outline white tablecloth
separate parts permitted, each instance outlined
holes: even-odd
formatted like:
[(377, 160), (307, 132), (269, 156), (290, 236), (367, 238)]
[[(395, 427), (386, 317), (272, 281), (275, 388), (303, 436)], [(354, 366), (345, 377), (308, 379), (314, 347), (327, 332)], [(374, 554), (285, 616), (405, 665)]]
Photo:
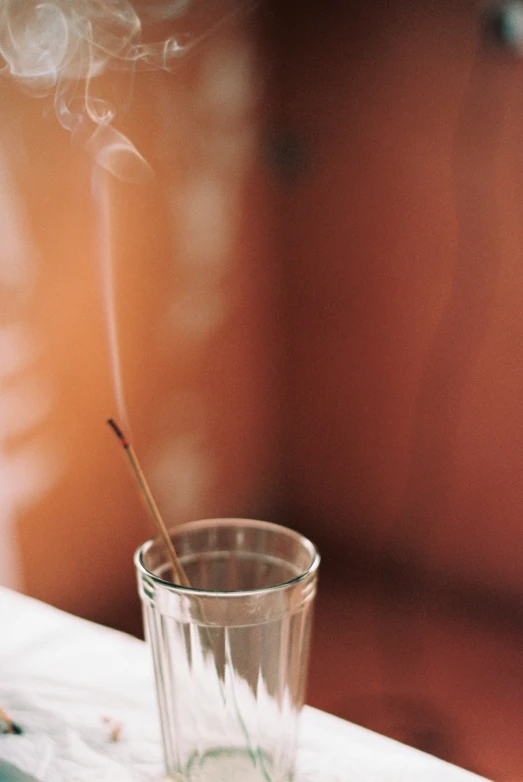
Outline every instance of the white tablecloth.
[[(0, 588), (0, 703), (24, 729), (24, 735), (0, 735), (0, 761), (8, 761), (44, 782), (157, 782), (162, 779), (161, 747), (154, 695), (152, 667), (148, 648), (139, 640), (77, 618), (14, 592)], [(296, 782), (475, 782), (479, 777), (364, 729), (306, 706), (301, 717), (301, 734)], [(116, 722), (122, 725), (119, 741), (110, 740)]]

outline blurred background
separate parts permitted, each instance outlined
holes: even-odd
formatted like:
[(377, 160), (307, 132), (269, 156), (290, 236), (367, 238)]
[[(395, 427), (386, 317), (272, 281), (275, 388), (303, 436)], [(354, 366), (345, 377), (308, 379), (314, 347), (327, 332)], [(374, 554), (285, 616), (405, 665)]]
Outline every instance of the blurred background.
[[(49, 96), (36, 99), (11, 77), (1, 80), (0, 172), (0, 583), (92, 620), (138, 634), (142, 633), (132, 560), (134, 549), (154, 532), (106, 419), (113, 414), (127, 427), (164, 516), (171, 526), (194, 517), (247, 516), (283, 522), (313, 537), (323, 556), (307, 702), (498, 780), (523, 779), (523, 596), (522, 558), (523, 448), (523, 59), (517, 48), (519, 30), (501, 25), (499, 9), (467, 0), (400, 0), (233, 3), (222, 24), (216, 6), (197, 0), (187, 8), (165, 1), (144, 34), (159, 39), (181, 28), (207, 34), (172, 70), (138, 73), (113, 126), (130, 138), (156, 176), (138, 184), (103, 175), (109, 226), (101, 227), (90, 155), (58, 124)], [(114, 314), (118, 328), (112, 350), (108, 327)], [(122, 399), (115, 396), (120, 354)], [(504, 5), (518, 20), (517, 2)]]

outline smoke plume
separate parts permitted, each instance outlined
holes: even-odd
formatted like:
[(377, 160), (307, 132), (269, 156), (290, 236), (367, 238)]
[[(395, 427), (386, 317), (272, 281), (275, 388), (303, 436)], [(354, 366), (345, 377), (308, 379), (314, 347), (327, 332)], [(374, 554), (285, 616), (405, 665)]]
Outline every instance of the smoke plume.
[(148, 165), (129, 140), (111, 126), (119, 108), (112, 102), (96, 93), (97, 81), (106, 71), (115, 70), (169, 70), (193, 44), (188, 38), (171, 37), (156, 43), (143, 43), (142, 38), (142, 16), (149, 23), (171, 20), (187, 11), (190, 0), (175, 0), (163, 4), (142, 2), (136, 8), (127, 0), (54, 0), (50, 2), (35, 0), (0, 0), (0, 56), (4, 61), (4, 72), (16, 80), (29, 92), (37, 96), (53, 96), (56, 115), (61, 125), (73, 135), (74, 140), (86, 147), (98, 164), (122, 178), (138, 179), (150, 172)]

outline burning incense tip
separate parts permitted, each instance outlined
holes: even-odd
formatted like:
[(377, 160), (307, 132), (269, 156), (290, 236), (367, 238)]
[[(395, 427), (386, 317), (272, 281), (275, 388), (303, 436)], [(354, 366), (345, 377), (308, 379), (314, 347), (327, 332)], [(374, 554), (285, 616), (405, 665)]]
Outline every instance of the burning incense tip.
[(107, 423), (113, 430), (124, 447), (125, 453), (143, 499), (150, 512), (152, 517), (163, 540), (171, 563), (174, 577), (179, 584), (186, 587), (190, 587), (190, 583), (175, 550), (167, 529), (152, 494), (133, 448), (120, 428), (112, 418), (108, 418)]
[(109, 418), (106, 423), (113, 429), (117, 436), (120, 440), (124, 448), (129, 448), (129, 443), (122, 431), (113, 419)]

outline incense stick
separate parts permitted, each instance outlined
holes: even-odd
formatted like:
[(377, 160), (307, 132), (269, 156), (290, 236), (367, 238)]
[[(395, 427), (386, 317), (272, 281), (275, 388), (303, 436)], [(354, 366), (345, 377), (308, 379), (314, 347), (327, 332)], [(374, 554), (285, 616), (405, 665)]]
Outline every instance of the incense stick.
[(179, 584), (186, 587), (191, 587), (190, 582), (180, 561), (159, 510), (150, 489), (135, 452), (132, 446), (120, 428), (112, 418), (106, 421), (116, 434), (122, 445), (133, 474), (135, 478), (142, 497), (151, 514), (167, 550), (173, 569), (174, 575)]
[[(106, 421), (116, 434), (122, 445), (142, 496), (154, 520), (167, 549), (172, 564), (174, 575), (182, 586), (191, 587), (190, 582), (178, 557), (165, 525), (133, 448), (122, 431), (112, 418)], [(238, 705), (235, 692), (233, 686), (232, 691), (233, 704), (240, 727), (245, 739), (247, 750), (254, 766), (257, 767), (257, 757), (260, 761), (263, 778), (270, 782), (261, 757), (254, 751), (248, 730)], [(212, 635), (205, 614), (203, 606), (198, 599), (199, 614), (202, 622), (202, 627), (213, 655), (219, 687), (224, 703), (227, 703), (224, 681), (221, 676), (216, 659), (216, 642)], [(232, 660), (230, 658), (230, 649), (226, 650), (226, 660), (233, 670)]]

